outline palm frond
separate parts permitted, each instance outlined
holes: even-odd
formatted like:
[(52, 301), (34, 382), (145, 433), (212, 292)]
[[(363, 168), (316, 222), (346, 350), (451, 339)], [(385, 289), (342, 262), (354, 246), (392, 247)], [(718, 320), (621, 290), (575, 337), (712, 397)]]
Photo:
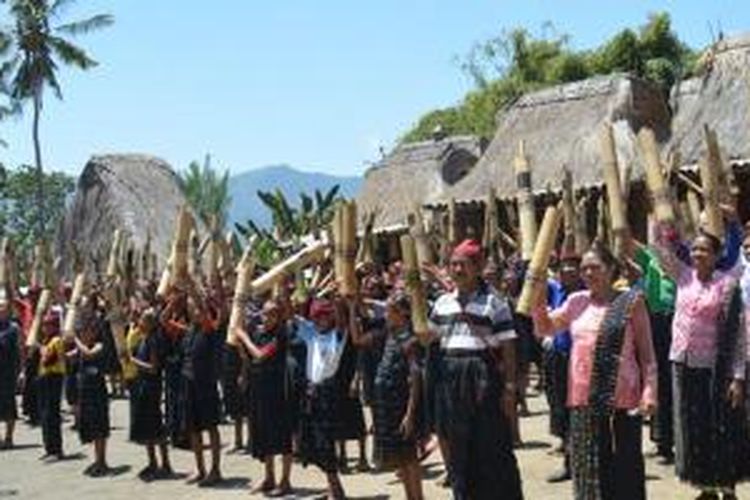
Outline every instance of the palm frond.
[(83, 70), (89, 69), (98, 65), (96, 61), (89, 57), (84, 50), (76, 46), (64, 39), (59, 37), (50, 37), (49, 42), (50, 46), (58, 57), (64, 62), (69, 65), (75, 66)]
[(48, 11), (51, 16), (59, 16), (62, 14), (66, 7), (75, 2), (77, 0), (55, 0), (51, 6)]
[(114, 17), (109, 14), (99, 14), (87, 19), (66, 24), (61, 25), (55, 28), (55, 31), (73, 36), (83, 35), (110, 26), (114, 23)]

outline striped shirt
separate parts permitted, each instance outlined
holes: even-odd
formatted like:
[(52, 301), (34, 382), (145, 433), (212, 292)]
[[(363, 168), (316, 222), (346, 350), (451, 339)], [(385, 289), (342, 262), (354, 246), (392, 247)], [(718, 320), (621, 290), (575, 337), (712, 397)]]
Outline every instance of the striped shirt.
[(483, 283), (464, 300), (460, 302), (457, 290), (441, 295), (434, 304), (430, 317), (431, 328), (438, 334), (443, 349), (481, 350), (486, 348), (499, 346), (502, 342), (515, 339), (516, 335), (513, 324), (513, 315), (507, 300), (501, 297), (495, 289)]

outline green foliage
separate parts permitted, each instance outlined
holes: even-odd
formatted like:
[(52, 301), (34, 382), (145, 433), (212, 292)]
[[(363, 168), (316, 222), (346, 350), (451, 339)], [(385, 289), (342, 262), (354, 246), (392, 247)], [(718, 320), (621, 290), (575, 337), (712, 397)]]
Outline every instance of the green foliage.
[(252, 242), (256, 261), (263, 267), (269, 267), (289, 251), (297, 248), (302, 237), (308, 234), (320, 239), (320, 230), (328, 225), (332, 220), (336, 202), (340, 200), (339, 193), (340, 186), (336, 185), (325, 193), (315, 189), (314, 196), (304, 193), (300, 193), (300, 202), (298, 207), (292, 206), (280, 190), (272, 192), (257, 191), (258, 196), (271, 213), (273, 226), (271, 230), (258, 226), (251, 218), (244, 224), (235, 224), (236, 231), (243, 237)]
[(495, 118), (499, 110), (515, 101), (522, 94), (548, 86), (582, 80), (593, 76), (624, 72), (648, 79), (658, 84), (667, 96), (672, 84), (692, 74), (698, 55), (684, 44), (673, 31), (668, 13), (650, 15), (646, 24), (637, 30), (623, 29), (599, 47), (589, 51), (579, 51), (569, 48), (569, 37), (555, 32), (549, 24), (544, 27), (541, 36), (535, 37), (523, 28), (502, 32), (500, 36), (475, 44), (461, 64), (462, 69), (474, 80), (476, 88), (468, 93), (458, 105), (428, 112), (400, 140), (405, 143), (429, 139), (438, 125), (446, 134), (471, 134), (491, 138), (496, 127)]
[(231, 198), (228, 185), (229, 179), (229, 171), (225, 170), (223, 174), (219, 174), (212, 165), (210, 155), (206, 155), (202, 166), (196, 161), (191, 162), (187, 170), (179, 174), (182, 187), (188, 201), (194, 210), (207, 226), (211, 225), (212, 220), (216, 221), (216, 230), (221, 230), (225, 227), (229, 208), (231, 204)]
[[(75, 189), (75, 180), (70, 176), (61, 172), (53, 172), (45, 173), (43, 179), (46, 199), (45, 210), (41, 214), (34, 196), (37, 186), (36, 171), (34, 167), (25, 165), (11, 171), (0, 167), (0, 232), (3, 236), (10, 235), (21, 252), (30, 251), (33, 246), (35, 239), (33, 230), (39, 217), (43, 217), (45, 226), (52, 231), (59, 226), (64, 215), (66, 202)], [(51, 235), (46, 235), (49, 241)]]

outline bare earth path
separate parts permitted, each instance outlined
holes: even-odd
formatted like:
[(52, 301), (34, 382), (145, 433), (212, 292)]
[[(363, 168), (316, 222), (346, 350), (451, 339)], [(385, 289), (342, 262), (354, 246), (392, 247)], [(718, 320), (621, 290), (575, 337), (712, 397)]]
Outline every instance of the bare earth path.
[[(249, 487), (261, 479), (262, 466), (247, 455), (222, 455), (222, 467), (226, 482), (221, 487), (206, 489), (186, 485), (183, 480), (157, 481), (145, 484), (135, 476), (143, 466), (145, 459), (143, 450), (127, 441), (128, 405), (123, 399), (112, 402), (113, 429), (109, 453), (110, 465), (121, 469), (120, 474), (114, 477), (95, 479), (82, 476), (82, 472), (90, 460), (91, 450), (80, 445), (76, 435), (68, 429), (69, 423), (65, 423), (64, 446), (71, 459), (58, 463), (43, 463), (37, 458), (42, 454), (40, 429), (31, 429), (24, 424), (19, 424), (16, 441), (19, 449), (0, 453), (0, 499), (100, 500), (178, 498), (182, 500), (194, 499), (249, 498)], [(526, 498), (531, 500), (562, 499), (572, 498), (570, 483), (549, 486), (544, 479), (560, 462), (560, 458), (549, 454), (554, 442), (547, 433), (546, 405), (541, 397), (531, 397), (530, 402), (533, 416), (522, 420), (522, 434), (527, 446), (518, 451)], [(355, 474), (343, 476), (346, 489), (352, 499), (403, 499), (402, 489), (392, 474)], [(677, 500), (694, 498), (695, 493), (675, 480), (672, 468), (656, 465), (653, 459), (647, 459), (649, 499)], [(293, 481), (299, 492), (290, 498), (320, 498), (324, 483), (321, 474), (313, 468), (294, 467)], [(434, 455), (426, 464), (425, 494), (428, 500), (450, 498), (449, 492), (438, 485), (443, 469), (438, 457)], [(175, 470), (186, 474), (192, 471), (192, 455), (176, 449), (172, 454)], [(231, 441), (229, 426), (222, 426), (222, 434), (225, 445)], [(750, 498), (750, 487), (744, 486), (738, 490), (740, 498)], [(355, 456), (355, 447), (350, 447), (350, 458)], [(651, 445), (646, 443), (645, 450), (651, 450)], [(498, 499), (502, 499), (502, 491), (498, 491)]]

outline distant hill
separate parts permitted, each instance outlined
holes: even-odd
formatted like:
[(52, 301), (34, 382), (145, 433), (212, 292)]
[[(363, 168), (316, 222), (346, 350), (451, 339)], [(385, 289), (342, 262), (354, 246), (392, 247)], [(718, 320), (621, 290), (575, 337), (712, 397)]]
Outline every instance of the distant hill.
[(312, 195), (316, 188), (324, 192), (338, 183), (340, 186), (340, 194), (346, 197), (354, 197), (358, 192), (362, 181), (362, 177), (340, 177), (321, 173), (300, 171), (286, 165), (276, 165), (251, 170), (232, 176), (230, 180), (230, 191), (232, 202), (229, 213), (229, 221), (232, 226), (236, 222), (244, 223), (249, 217), (261, 226), (269, 226), (271, 222), (271, 214), (256, 194), (258, 190), (269, 191), (279, 188), (285, 195), (290, 203), (295, 207), (299, 205), (299, 193), (304, 192)]

